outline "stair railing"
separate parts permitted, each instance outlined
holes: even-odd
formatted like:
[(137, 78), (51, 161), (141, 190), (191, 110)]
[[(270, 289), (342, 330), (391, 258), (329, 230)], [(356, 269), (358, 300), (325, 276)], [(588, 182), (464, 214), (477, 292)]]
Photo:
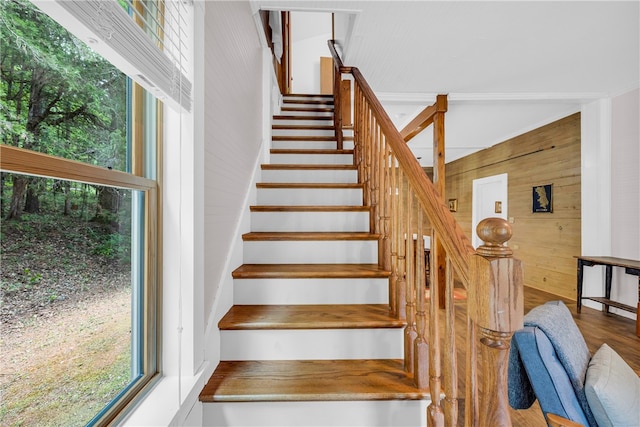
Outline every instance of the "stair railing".
[[(460, 393), (458, 386), (459, 382), (465, 386), (464, 424), (470, 426), (511, 425), (507, 399), (507, 362), (511, 335), (523, 325), (523, 275), (521, 262), (513, 257), (506, 243), (511, 236), (510, 224), (500, 218), (488, 218), (478, 225), (478, 234), (485, 243), (476, 251), (434, 186), (412, 153), (357, 67), (344, 67), (332, 41), (328, 44), (334, 60), (337, 80), (350, 73), (354, 81), (354, 159), (364, 191), (364, 204), (370, 207), (372, 215), (371, 232), (379, 235), (379, 264), (390, 271), (390, 309), (395, 316), (406, 320), (404, 347), (405, 369), (413, 375), (416, 387), (429, 391), (431, 399), (427, 412), (428, 426), (458, 425)], [(466, 335), (465, 345), (456, 343), (456, 312), (464, 313), (464, 308), (454, 306), (454, 285), (457, 281), (467, 290)], [(431, 247), (443, 246), (444, 251), (431, 251), (429, 299), (426, 294), (424, 244), (425, 216), (431, 227)], [(458, 376), (458, 351), (464, 352), (466, 363), (464, 380)], [(335, 104), (341, 104), (340, 83), (335, 84)], [(437, 286), (439, 274), (445, 274), (444, 289)], [(444, 139), (444, 128), (435, 128), (434, 132)], [(444, 294), (444, 308), (439, 305), (440, 293)], [(434, 125), (443, 125), (443, 120), (434, 120)]]

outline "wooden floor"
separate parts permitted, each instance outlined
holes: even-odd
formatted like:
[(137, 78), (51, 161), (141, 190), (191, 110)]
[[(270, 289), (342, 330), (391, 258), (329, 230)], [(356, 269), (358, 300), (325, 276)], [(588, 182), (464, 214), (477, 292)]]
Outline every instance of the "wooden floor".
[[(611, 347), (640, 375), (640, 338), (635, 335), (635, 321), (620, 316), (609, 314), (583, 306), (581, 314), (577, 313), (575, 301), (564, 299), (526, 286), (524, 295), (525, 305), (525, 313), (534, 307), (551, 300), (563, 300), (572, 313), (577, 325), (584, 337), (588, 347), (592, 354), (605, 342)], [(524, 427), (542, 427), (547, 426), (537, 402), (532, 407), (526, 410), (511, 410), (513, 425)]]

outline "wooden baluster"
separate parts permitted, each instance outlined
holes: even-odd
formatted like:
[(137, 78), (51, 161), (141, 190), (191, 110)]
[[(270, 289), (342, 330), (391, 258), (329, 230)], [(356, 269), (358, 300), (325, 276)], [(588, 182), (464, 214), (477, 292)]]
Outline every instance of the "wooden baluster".
[[(371, 189), (370, 173), (371, 157), (371, 121), (372, 113), (368, 106), (367, 106), (364, 125), (365, 133), (363, 143), (364, 143), (363, 148), (364, 185), (365, 205), (370, 207), (372, 203), (371, 196), (372, 198)], [(369, 231), (374, 231), (371, 222), (374, 219), (370, 218), (370, 224)]]
[(363, 185), (363, 201), (365, 206), (369, 206), (369, 200), (367, 176), (367, 167), (366, 162), (368, 147), (367, 147), (369, 135), (368, 134), (368, 117), (370, 112), (366, 103), (367, 102), (363, 102), (362, 118), (362, 122), (361, 129), (362, 127), (361, 144), (361, 174), (362, 176), (361, 181)]
[(426, 340), (426, 289), (424, 243), (423, 210), (419, 203), (417, 203), (417, 230), (415, 262), (416, 270), (415, 290), (416, 298), (416, 324), (417, 336), (414, 345), (414, 381), (417, 387), (421, 389), (426, 389), (429, 385), (429, 346)]
[(450, 260), (447, 258), (445, 273), (445, 328), (444, 339), (445, 343), (444, 348), (445, 353), (451, 356), (444, 358), (444, 386), (445, 398), (443, 405), (446, 425), (457, 425), (458, 413), (457, 367), (456, 337), (455, 331), (454, 280), (454, 272)]
[(379, 252), (383, 253), (381, 266), (387, 271), (391, 271), (391, 225), (390, 221), (391, 205), (391, 182), (390, 178), (391, 168), (390, 164), (391, 160), (391, 154), (390, 149), (386, 142), (386, 139), (383, 134), (381, 139), (382, 149), (381, 188), (381, 201), (382, 231), (383, 235)]
[(405, 320), (407, 316), (406, 309), (407, 282), (406, 245), (407, 228), (404, 223), (406, 208), (405, 199), (409, 197), (405, 195), (408, 191), (405, 188), (405, 175), (401, 169), (397, 169), (398, 176), (397, 181), (398, 188), (397, 207), (397, 214), (394, 218), (398, 232), (396, 237), (397, 241), (398, 259), (398, 277), (396, 290), (398, 311), (397, 317), (402, 320)]
[(379, 206), (379, 184), (378, 180), (379, 176), (379, 159), (380, 155), (379, 150), (379, 129), (375, 117), (372, 117), (371, 126), (371, 136), (370, 151), (371, 155), (370, 166), (370, 183), (371, 201), (371, 214), (370, 218), (371, 222), (371, 230), (378, 235), (380, 232), (380, 213), (378, 208)]
[(356, 166), (358, 173), (358, 182), (362, 183), (362, 161), (361, 163), (362, 143), (362, 95), (359, 87), (356, 83), (354, 87), (354, 157), (354, 165)]
[[(439, 309), (440, 293), (444, 290), (437, 285), (438, 269), (432, 268), (430, 270), (432, 279), (430, 289), (429, 309), (430, 313), (429, 322), (429, 338), (430, 342), (429, 347), (429, 387), (431, 399), (431, 403), (427, 409), (427, 420), (429, 426), (444, 426), (444, 414), (440, 405), (441, 385), (441, 357), (439, 321), (440, 310)], [(432, 250), (430, 254), (432, 267), (439, 263), (438, 257), (443, 255), (441, 252)], [(435, 230), (432, 230), (431, 243), (432, 248), (440, 246)]]
[(469, 315), (478, 325), (481, 336), (480, 340), (482, 383), (480, 401), (481, 410), (479, 425), (511, 425), (507, 395), (507, 380), (508, 356), (512, 334), (523, 326), (523, 274), (521, 261), (513, 258), (511, 250), (503, 244), (511, 238), (511, 226), (502, 218), (488, 218), (481, 221), (477, 227), (478, 236), (485, 242), (477, 250), (470, 263), (472, 285), (469, 290)]
[[(478, 362), (477, 351), (477, 327), (472, 318), (467, 316), (467, 340), (465, 390), (465, 426), (470, 427), (478, 427), (480, 415), (479, 406), (479, 398), (477, 374), (477, 366)], [(470, 303), (468, 302), (468, 308)]]
[(405, 346), (404, 353), (405, 370), (410, 373), (414, 373), (414, 344), (417, 334), (415, 323), (415, 247), (413, 239), (413, 229), (412, 225), (413, 213), (413, 203), (414, 193), (410, 186), (408, 186), (407, 197), (407, 203), (405, 232), (406, 274), (406, 318), (407, 324), (405, 328), (404, 341)]
[[(363, 127), (364, 110), (363, 99), (363, 95), (358, 84), (355, 87), (356, 98), (355, 111), (354, 136), (354, 154), (357, 163), (358, 177), (358, 181), (361, 185), (363, 182), (363, 146), (364, 142)], [(363, 202), (364, 200), (364, 192), (363, 194)]]
[(338, 66), (334, 63), (334, 114), (334, 120), (335, 134), (337, 145), (337, 149), (339, 150), (343, 149), (342, 109), (342, 82), (341, 73)]
[(392, 315), (398, 319), (399, 315), (398, 300), (397, 296), (398, 288), (398, 272), (399, 268), (398, 251), (398, 236), (401, 234), (399, 230), (397, 221), (398, 215), (398, 199), (399, 195), (397, 177), (397, 170), (396, 161), (390, 149), (388, 148), (391, 163), (390, 170), (390, 218), (388, 218), (390, 226), (390, 246), (391, 272), (389, 280), (389, 299)]
[(378, 232), (380, 236), (378, 240), (378, 264), (383, 267), (388, 264), (388, 260), (389, 252), (385, 245), (387, 241), (387, 227), (385, 227), (386, 216), (388, 215), (386, 206), (387, 202), (387, 195), (389, 191), (388, 183), (385, 179), (388, 161), (386, 145), (384, 139), (384, 135), (378, 125), (378, 176), (377, 180), (378, 184)]

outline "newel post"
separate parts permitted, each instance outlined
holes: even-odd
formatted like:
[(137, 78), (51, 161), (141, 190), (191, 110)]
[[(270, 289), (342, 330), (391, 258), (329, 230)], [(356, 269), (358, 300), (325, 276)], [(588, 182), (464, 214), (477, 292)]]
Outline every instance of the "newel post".
[(473, 424), (483, 426), (487, 425), (498, 426), (511, 425), (507, 393), (507, 379), (508, 357), (511, 339), (514, 332), (523, 327), (523, 270), (521, 261), (512, 257), (512, 250), (505, 245), (512, 235), (511, 225), (502, 218), (486, 218), (478, 224), (476, 231), (485, 244), (477, 248), (471, 260), (471, 285), (469, 289), (469, 315), (477, 327), (480, 337), (481, 365), (477, 367), (481, 377), (481, 393), (479, 397), (480, 419)]

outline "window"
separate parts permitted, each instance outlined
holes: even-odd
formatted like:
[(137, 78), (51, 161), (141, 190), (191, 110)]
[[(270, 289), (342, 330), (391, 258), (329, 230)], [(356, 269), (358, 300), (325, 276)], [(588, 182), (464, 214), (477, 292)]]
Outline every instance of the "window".
[(3, 337), (2, 364), (9, 371), (0, 381), (3, 403), (0, 418), (2, 425), (103, 425), (117, 418), (141, 391), (152, 383), (159, 373), (158, 311), (159, 305), (158, 262), (159, 197), (158, 192), (162, 103), (26, 0), (0, 1), (0, 17), (2, 78), (0, 82), (0, 148), (2, 233), (1, 276)]

